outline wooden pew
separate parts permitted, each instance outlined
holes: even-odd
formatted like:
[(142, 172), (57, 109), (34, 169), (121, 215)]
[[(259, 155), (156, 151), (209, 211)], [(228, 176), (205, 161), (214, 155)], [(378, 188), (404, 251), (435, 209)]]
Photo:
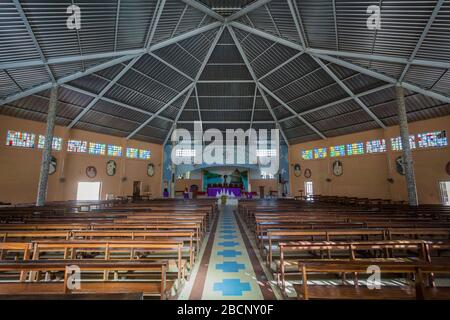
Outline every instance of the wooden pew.
[[(38, 260), (36, 261), (8, 262), (0, 262), (0, 273), (16, 273), (18, 276), (16, 281), (0, 281), (0, 295), (11, 294), (54, 294), (95, 293), (99, 292), (104, 293), (128, 293), (143, 292), (144, 296), (157, 296), (161, 299), (166, 299), (171, 285), (166, 282), (166, 273), (167, 263), (164, 262), (122, 261), (95, 262), (80, 260), (45, 261)], [(72, 266), (76, 266), (81, 273), (89, 272), (89, 279), (85, 276), (80, 277), (80, 288), (68, 285), (71, 279)], [(116, 272), (120, 272), (125, 279), (119, 280), (104, 279), (103, 275), (105, 271)], [(49, 280), (50, 272), (58, 272), (62, 275), (60, 280)], [(140, 272), (139, 278), (128, 278), (135, 272)], [(20, 275), (25, 272), (30, 275), (27, 281)], [(45, 273), (45, 277), (39, 276)]]
[(318, 262), (303, 262), (299, 263), (299, 270), (302, 275), (302, 284), (294, 286), (298, 293), (298, 299), (397, 299), (450, 299), (450, 287), (428, 287), (424, 281), (425, 275), (430, 273), (437, 274), (446, 275), (450, 274), (450, 263), (441, 263), (437, 264), (424, 262), (398, 262), (394, 263), (390, 262), (379, 262), (378, 265), (382, 281), (389, 275), (393, 276), (407, 275), (404, 286), (394, 286), (382, 285), (380, 289), (372, 288), (361, 286), (358, 282), (332, 285), (315, 285), (308, 282), (308, 275), (312, 273), (319, 274), (336, 274), (349, 273), (368, 274), (368, 269), (373, 265), (369, 262), (357, 261), (344, 261), (340, 262), (326, 261), (320, 261)]
[[(77, 259), (90, 260), (95, 260), (97, 261), (102, 259), (106, 261), (111, 260), (130, 260), (128, 261), (137, 260), (168, 260), (168, 268), (167, 273), (170, 273), (170, 259), (176, 262), (178, 280), (181, 281), (182, 277), (186, 274), (186, 265), (182, 259), (182, 242), (166, 241), (167, 242), (155, 241), (110, 241), (106, 242), (85, 240), (83, 241), (66, 241), (56, 242), (48, 241), (34, 242), (32, 260), (64, 259), (79, 260)], [(46, 253), (43, 257), (42, 253)]]
[(281, 288), (285, 290), (286, 286), (285, 284), (286, 276), (298, 276), (298, 263), (312, 260), (317, 261), (335, 261), (358, 260), (371, 261), (375, 264), (380, 261), (387, 261), (418, 260), (431, 262), (431, 258), (428, 246), (433, 244), (418, 240), (411, 241), (361, 241), (347, 242), (343, 241), (335, 242), (297, 242), (279, 243), (279, 260), (274, 261), (275, 265), (271, 267), (277, 278)]

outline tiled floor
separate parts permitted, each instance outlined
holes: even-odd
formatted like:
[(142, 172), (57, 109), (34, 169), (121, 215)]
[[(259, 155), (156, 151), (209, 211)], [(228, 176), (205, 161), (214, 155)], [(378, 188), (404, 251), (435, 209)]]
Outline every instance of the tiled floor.
[(253, 268), (240, 231), (232, 211), (233, 206), (225, 206), (220, 214), (209, 264), (204, 289), (202, 295), (202, 299), (235, 299), (254, 300), (263, 299)]
[[(181, 299), (209, 299), (216, 300), (235, 299), (252, 300), (275, 299), (275, 294), (259, 261), (257, 253), (253, 250), (254, 240), (239, 221), (232, 211), (237, 209), (237, 205), (227, 205), (220, 207), (216, 228), (213, 226), (208, 239), (200, 252), (198, 261), (194, 269), (190, 280), (186, 285), (179, 297)], [(242, 235), (241, 230), (247, 233)]]

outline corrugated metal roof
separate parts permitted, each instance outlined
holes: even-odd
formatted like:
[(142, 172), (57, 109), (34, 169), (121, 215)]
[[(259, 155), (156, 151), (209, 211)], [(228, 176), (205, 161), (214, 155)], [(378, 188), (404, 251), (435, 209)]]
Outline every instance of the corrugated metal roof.
[[(306, 44), (313, 49), (324, 49), (331, 56), (367, 69), (365, 73), (375, 72), (408, 82), (430, 92), (433, 97), (441, 93), (441, 101), (407, 90), (406, 105), (410, 122), (449, 114), (450, 88), (450, 1), (445, 1), (439, 9), (437, 0), (370, 1), (292, 0), (292, 12), (287, 0), (273, 0), (260, 6), (237, 19), (238, 27), (232, 23), (228, 25), (234, 32), (246, 58), (242, 57), (229, 31), (225, 28), (196, 85), (198, 100), (194, 89), (187, 100), (185, 90), (191, 85), (215, 40), (219, 27), (207, 28), (201, 33), (195, 31), (218, 20), (180, 0), (166, 0), (156, 25), (157, 0), (81, 0), (74, 2), (82, 8), (82, 29), (69, 31), (66, 27), (68, 1), (19, 0), (25, 14), (24, 20), (13, 1), (0, 1), (0, 97), (6, 104), (0, 107), (0, 113), (44, 122), (52, 77), (67, 82), (68, 86), (59, 89), (58, 124), (67, 125), (89, 105), (89, 109), (74, 127), (125, 137), (149, 119), (152, 113), (159, 113), (133, 138), (160, 143), (164, 141), (178, 115), (181, 122), (199, 120), (197, 100), (201, 111), (201, 120), (218, 122), (204, 125), (208, 127), (247, 129), (253, 119), (254, 128), (269, 128), (274, 126), (272, 115), (261, 96), (262, 86), (257, 90), (244, 60), (249, 61), (250, 67), (262, 85), (270, 91), (264, 93), (269, 105), (291, 143), (319, 139), (319, 135), (299, 119), (297, 113), (327, 137), (376, 128), (377, 124), (351, 96), (355, 95), (386, 125), (396, 125), (395, 88), (376, 89), (386, 84), (376, 78), (321, 59), (339, 81), (339, 83), (313, 59), (314, 50), (300, 54), (301, 41), (293, 15), (297, 20)], [(223, 16), (229, 16), (254, 1), (201, 0), (207, 7)], [(368, 5), (381, 5), (382, 23), (380, 31), (367, 29)], [(152, 33), (151, 44), (159, 44), (160, 48), (152, 52), (158, 59), (143, 51)], [(165, 41), (178, 35), (179, 41)], [(101, 92), (95, 104), (89, 104)], [(140, 54), (133, 66), (130, 61)], [(191, 128), (190, 123), (177, 125)], [(27, 22), (31, 27), (31, 34), (27, 28)]]

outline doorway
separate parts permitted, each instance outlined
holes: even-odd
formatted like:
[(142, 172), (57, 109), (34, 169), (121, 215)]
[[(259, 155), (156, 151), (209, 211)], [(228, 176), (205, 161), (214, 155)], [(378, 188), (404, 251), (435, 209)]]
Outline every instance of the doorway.
[(441, 202), (444, 205), (450, 205), (450, 181), (440, 181), (439, 184), (440, 186)]
[(305, 181), (304, 185), (305, 187), (305, 193), (306, 199), (310, 199), (313, 194), (313, 182), (311, 181)]
[(134, 181), (133, 184), (133, 197), (137, 197), (141, 196), (141, 190), (142, 182), (140, 181)]
[(77, 194), (77, 199), (75, 199), (79, 201), (88, 200), (100, 200), (101, 182), (80, 182), (78, 183)]

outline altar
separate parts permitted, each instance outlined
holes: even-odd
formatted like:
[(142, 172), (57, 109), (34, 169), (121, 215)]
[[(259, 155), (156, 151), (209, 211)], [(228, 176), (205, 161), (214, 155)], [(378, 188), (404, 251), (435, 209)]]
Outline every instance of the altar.
[(208, 197), (216, 197), (218, 193), (219, 194), (222, 193), (231, 194), (235, 196), (236, 197), (240, 197), (241, 195), (241, 188), (231, 187), (208, 187), (207, 189), (207, 193)]

